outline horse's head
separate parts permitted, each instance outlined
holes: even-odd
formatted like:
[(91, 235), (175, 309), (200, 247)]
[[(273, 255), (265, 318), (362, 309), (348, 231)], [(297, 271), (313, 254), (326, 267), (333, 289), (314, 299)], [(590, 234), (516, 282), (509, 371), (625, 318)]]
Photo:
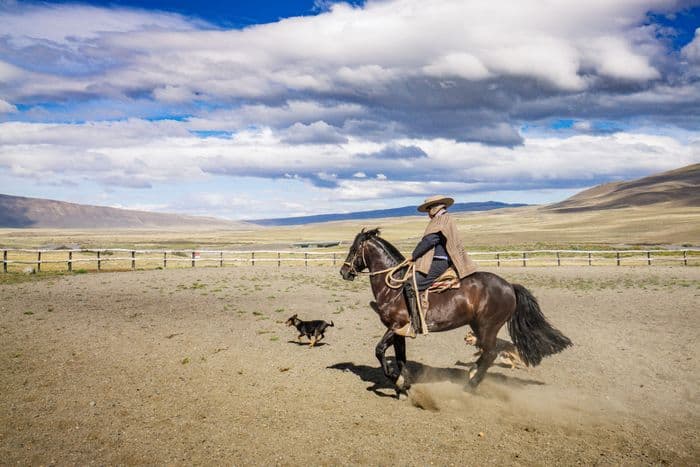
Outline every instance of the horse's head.
[(380, 233), (378, 228), (366, 231), (363, 228), (361, 232), (357, 234), (350, 248), (349, 252), (343, 265), (339, 271), (344, 280), (353, 280), (359, 273), (368, 267), (365, 256), (366, 242)]

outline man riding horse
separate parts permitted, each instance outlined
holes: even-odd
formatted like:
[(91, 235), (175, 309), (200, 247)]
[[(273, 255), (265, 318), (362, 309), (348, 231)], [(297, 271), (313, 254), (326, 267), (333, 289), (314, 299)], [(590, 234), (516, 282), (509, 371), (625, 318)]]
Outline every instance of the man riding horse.
[[(453, 198), (437, 195), (428, 198), (417, 208), (419, 212), (428, 213), (430, 219), (422, 238), (411, 255), (411, 261), (415, 263), (416, 285), (419, 293), (427, 289), (451, 266), (455, 269), (459, 280), (477, 271), (476, 265), (466, 253), (461, 240), (454, 220), (447, 210), (454, 202)], [(416, 294), (410, 280), (404, 286), (407, 305), (415, 331), (421, 332), (421, 323)]]

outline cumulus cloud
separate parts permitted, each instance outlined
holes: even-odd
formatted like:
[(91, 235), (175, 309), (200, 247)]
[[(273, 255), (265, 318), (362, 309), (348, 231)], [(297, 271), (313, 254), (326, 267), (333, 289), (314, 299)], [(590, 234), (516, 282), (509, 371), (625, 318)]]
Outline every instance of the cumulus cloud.
[[(638, 91), (666, 78), (662, 67), (666, 53), (653, 28), (644, 24), (648, 10), (670, 11), (676, 3), (662, 0), (609, 2), (590, 2), (578, 6), (567, 1), (548, 2), (544, 9), (540, 0), (507, 1), (442, 2), (428, 6), (417, 0), (368, 1), (362, 8), (341, 3), (327, 4), (317, 16), (291, 18), (238, 30), (224, 30), (177, 15), (118, 8), (99, 8), (80, 5), (30, 5), (0, 10), (0, 21), (7, 25), (0, 43), (0, 53), (12, 62), (14, 80), (4, 82), (0, 89), (13, 103), (44, 99), (150, 96), (164, 106), (190, 101), (209, 102), (218, 110), (208, 110), (206, 105), (192, 111), (191, 119), (203, 125), (257, 125), (290, 127), (298, 123), (308, 126), (319, 120), (343, 130), (345, 138), (369, 127), (377, 139), (389, 135), (441, 137), (506, 145), (521, 144), (512, 116), (529, 103), (604, 90), (617, 94), (633, 84)], [(336, 110), (335, 121), (322, 114), (290, 119), (296, 112), (291, 102), (302, 102), (310, 108)], [(694, 58), (694, 45), (684, 55)]]
[(184, 180), (205, 180), (213, 176), (256, 177), (270, 179), (292, 179), (335, 192), (342, 198), (385, 196), (385, 189), (395, 190), (394, 196), (429, 193), (439, 187), (463, 193), (490, 190), (560, 188), (567, 186), (586, 186), (598, 181), (619, 178), (621, 174), (646, 174), (700, 161), (700, 135), (696, 132), (686, 134), (684, 141), (672, 136), (625, 132), (603, 135), (577, 135), (564, 138), (548, 137), (533, 137), (525, 139), (522, 145), (510, 148), (444, 139), (405, 139), (386, 144), (351, 139), (346, 142), (288, 144), (281, 135), (268, 128), (242, 131), (225, 138), (193, 136), (187, 129), (187, 123), (178, 121), (156, 122), (134, 120), (126, 122), (95, 124), (30, 124), (13, 122), (0, 124), (0, 169), (19, 177), (38, 181), (55, 179), (90, 180), (109, 186), (147, 188), (159, 183), (177, 183)]
[(382, 159), (397, 160), (401, 159), (406, 160), (429, 157), (420, 147), (414, 145), (406, 146), (392, 144), (382, 148), (378, 151), (372, 153), (358, 154), (357, 156), (362, 158), (377, 159)]
[(17, 107), (12, 104), (2, 99), (0, 99), (0, 114), (5, 113), (12, 113), (17, 111)]
[(692, 71), (695, 76), (700, 76), (700, 28), (698, 28), (695, 33), (694, 38), (691, 42), (684, 47), (681, 52), (683, 59), (687, 61)]
[(311, 143), (322, 144), (339, 144), (348, 142), (348, 138), (340, 134), (337, 129), (322, 121), (318, 121), (308, 125), (300, 123), (296, 123), (286, 130), (281, 142), (292, 144), (307, 144)]

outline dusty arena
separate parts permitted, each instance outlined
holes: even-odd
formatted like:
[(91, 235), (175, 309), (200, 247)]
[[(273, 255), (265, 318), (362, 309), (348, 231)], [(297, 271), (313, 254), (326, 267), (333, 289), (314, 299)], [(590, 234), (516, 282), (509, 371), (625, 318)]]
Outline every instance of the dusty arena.
[[(0, 285), (0, 392), (0, 458), (3, 464), (59, 464), (388, 465), (583, 465), (700, 464), (700, 346), (700, 267), (590, 267), (506, 268), (493, 271), (532, 290), (549, 321), (573, 340), (575, 346), (547, 359), (537, 368), (492, 367), (475, 394), (464, 389), (475, 349), (462, 341), (467, 328), (415, 338), (407, 343), (413, 385), (407, 397), (397, 401), (374, 356), (374, 348), (384, 330), (368, 303), (372, 298), (366, 276), (350, 283), (342, 280), (336, 268), (322, 266), (296, 267), (257, 266), (80, 274), (39, 278)], [(334, 321), (323, 342), (313, 348), (296, 342), (297, 331), (283, 324), (295, 312), (300, 318)]]

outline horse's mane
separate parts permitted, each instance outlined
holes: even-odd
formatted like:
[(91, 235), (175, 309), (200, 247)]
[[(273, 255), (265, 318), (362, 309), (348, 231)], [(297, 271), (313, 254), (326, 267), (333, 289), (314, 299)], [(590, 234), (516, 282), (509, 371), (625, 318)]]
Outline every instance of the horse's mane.
[(375, 238), (385, 251), (392, 259), (398, 263), (404, 262), (404, 257), (395, 246), (390, 243), (386, 240), (378, 236), (373, 238)]
[(399, 251), (396, 247), (386, 240), (379, 236), (380, 231), (379, 228), (377, 228), (367, 231), (363, 231), (357, 236), (356, 241), (356, 245), (362, 241), (367, 240), (371, 238), (375, 239), (380, 246), (387, 254), (391, 259), (397, 263), (403, 262), (405, 258)]

